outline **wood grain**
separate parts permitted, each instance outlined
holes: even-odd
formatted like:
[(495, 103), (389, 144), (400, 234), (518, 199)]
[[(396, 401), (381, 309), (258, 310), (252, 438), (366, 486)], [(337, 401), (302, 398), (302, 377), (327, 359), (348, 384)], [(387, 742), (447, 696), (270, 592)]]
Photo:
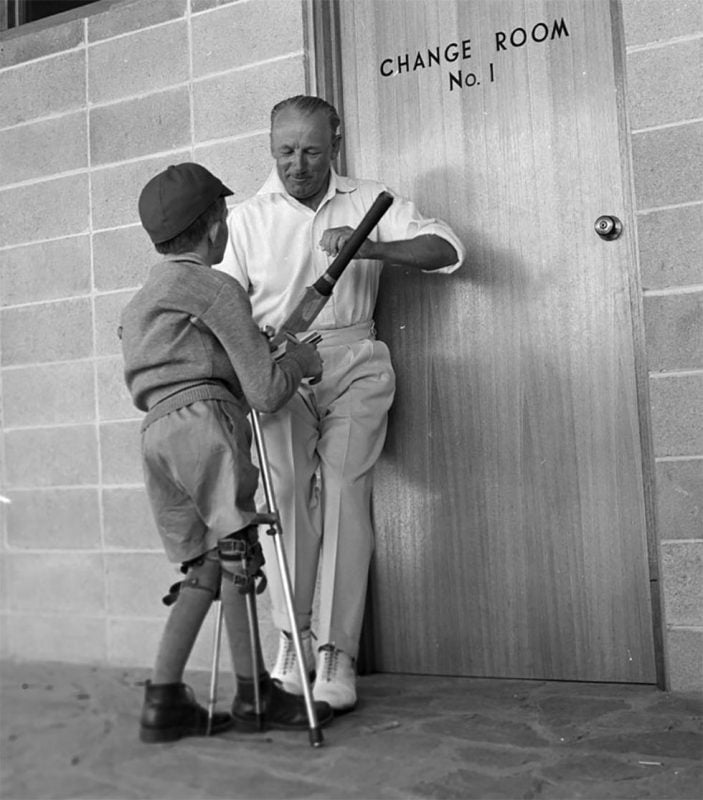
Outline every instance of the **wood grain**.
[[(375, 666), (384, 671), (553, 679), (651, 682), (655, 680), (633, 327), (630, 304), (632, 210), (625, 206), (620, 148), (610, 11), (607, 3), (432, 0), (366, 2), (347, 0), (340, 4), (346, 151), (350, 174), (383, 179), (392, 189), (414, 199), (424, 214), (446, 219), (467, 244), (468, 256), (460, 271), (448, 277), (386, 268), (376, 317), (381, 338), (389, 343), (399, 377), (386, 450), (376, 470), (374, 505), (378, 542), (373, 574)], [(385, 77), (379, 71), (380, 60), (470, 38), (472, 58)], [(496, 33), (564, 19), (570, 35), (496, 52)], [(593, 232), (594, 219), (608, 212), (626, 221), (624, 237), (605, 243)], [(478, 76), (481, 85), (449, 90), (447, 72), (460, 66)]]

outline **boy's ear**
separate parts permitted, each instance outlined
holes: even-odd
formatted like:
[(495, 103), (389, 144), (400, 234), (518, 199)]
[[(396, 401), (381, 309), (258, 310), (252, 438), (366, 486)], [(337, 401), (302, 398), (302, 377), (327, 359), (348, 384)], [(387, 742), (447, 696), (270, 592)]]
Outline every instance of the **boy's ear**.
[(217, 239), (220, 227), (220, 225), (225, 224), (219, 220), (214, 222), (209, 226), (208, 231), (208, 239), (210, 244), (214, 245)]

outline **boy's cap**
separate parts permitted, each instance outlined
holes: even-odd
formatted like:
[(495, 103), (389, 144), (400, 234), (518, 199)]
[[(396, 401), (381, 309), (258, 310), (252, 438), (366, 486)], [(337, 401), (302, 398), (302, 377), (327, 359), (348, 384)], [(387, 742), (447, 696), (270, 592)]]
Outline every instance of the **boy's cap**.
[(219, 198), (233, 195), (232, 191), (215, 176), (200, 164), (187, 162), (170, 166), (150, 180), (143, 189), (139, 197), (138, 206), (141, 222), (154, 244), (166, 242), (184, 231), (213, 203)]

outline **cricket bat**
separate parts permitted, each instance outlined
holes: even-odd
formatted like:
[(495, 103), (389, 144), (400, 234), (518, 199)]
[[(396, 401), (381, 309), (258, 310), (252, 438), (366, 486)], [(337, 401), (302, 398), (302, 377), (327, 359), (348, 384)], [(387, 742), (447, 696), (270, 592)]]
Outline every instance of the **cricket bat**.
[(335, 285), (344, 270), (370, 233), (380, 220), (393, 202), (393, 197), (390, 193), (383, 191), (378, 196), (357, 227), (346, 242), (325, 273), (313, 284), (305, 289), (301, 298), (291, 313), (271, 340), (270, 345), (274, 348), (286, 340), (286, 334), (293, 334), (306, 331), (328, 301)]

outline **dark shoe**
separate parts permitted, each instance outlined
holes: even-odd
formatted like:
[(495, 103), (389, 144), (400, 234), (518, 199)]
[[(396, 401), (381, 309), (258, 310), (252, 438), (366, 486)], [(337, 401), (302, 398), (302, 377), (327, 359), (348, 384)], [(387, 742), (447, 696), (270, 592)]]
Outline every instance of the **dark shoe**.
[[(259, 719), (255, 712), (254, 690), (253, 679), (237, 678), (238, 690), (232, 706), (232, 713), (237, 729), (245, 731), (258, 731), (270, 729), (295, 730), (305, 730), (309, 728), (309, 724), (304, 697), (291, 694), (282, 689), (280, 682), (267, 675), (260, 679), (261, 706), (262, 714)], [(327, 702), (314, 702), (314, 706), (319, 727), (331, 722), (334, 713)]]
[[(147, 680), (145, 687), (145, 697), (141, 715), (140, 741), (151, 743), (174, 741), (187, 736), (203, 736), (207, 734), (208, 720), (208, 712), (196, 702), (191, 688), (184, 683), (162, 684), (153, 684)], [(230, 728), (234, 723), (230, 714), (225, 712), (214, 712), (210, 733), (215, 734)]]

